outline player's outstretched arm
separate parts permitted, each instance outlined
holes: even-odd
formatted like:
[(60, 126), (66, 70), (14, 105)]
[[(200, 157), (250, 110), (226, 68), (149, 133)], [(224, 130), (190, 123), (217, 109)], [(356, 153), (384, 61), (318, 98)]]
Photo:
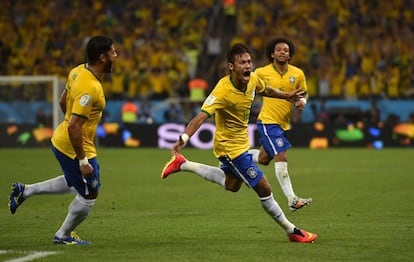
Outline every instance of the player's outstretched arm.
[(177, 141), (173, 146), (170, 153), (174, 154), (183, 148), (186, 144), (192, 135), (198, 130), (202, 123), (203, 123), (209, 118), (208, 114), (202, 111), (192, 119), (185, 129), (184, 133), (180, 135), (178, 140)]
[(292, 91), (288, 92), (281, 91), (269, 86), (267, 86), (262, 94), (264, 96), (270, 97), (277, 98), (285, 99), (291, 102), (293, 102), (302, 98), (305, 93), (301, 88), (298, 88)]

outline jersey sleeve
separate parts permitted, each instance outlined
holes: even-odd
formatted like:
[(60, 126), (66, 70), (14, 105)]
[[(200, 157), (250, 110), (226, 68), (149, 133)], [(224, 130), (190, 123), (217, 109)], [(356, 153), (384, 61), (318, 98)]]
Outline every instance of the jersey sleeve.
[(255, 81), (257, 81), (256, 86), (256, 93), (260, 93), (259, 94), (264, 92), (266, 85), (265, 81), (259, 77), (257, 73), (254, 73), (254, 77), (258, 80)]
[(93, 105), (93, 99), (96, 98), (97, 94), (96, 93), (96, 89), (94, 85), (88, 85), (90, 86), (86, 86), (81, 90), (77, 90), (73, 98), (73, 105), (72, 109), (71, 114), (79, 116), (88, 119)]
[(218, 88), (215, 88), (206, 99), (203, 104), (201, 110), (202, 111), (206, 113), (210, 116), (214, 115), (214, 114), (218, 108), (219, 109), (221, 104), (222, 96), (221, 96)]

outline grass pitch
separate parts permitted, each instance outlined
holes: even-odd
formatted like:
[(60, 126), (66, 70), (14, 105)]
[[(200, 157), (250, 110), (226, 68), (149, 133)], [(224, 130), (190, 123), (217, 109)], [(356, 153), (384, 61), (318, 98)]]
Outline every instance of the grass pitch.
[[(289, 154), (289, 169), (295, 192), (300, 196), (313, 198), (313, 205), (293, 213), (288, 210), (287, 203), (275, 178), (273, 164), (262, 167), (273, 187), (274, 195), (290, 220), (298, 226), (318, 234), (319, 238), (312, 244), (302, 244), (289, 242), (283, 231), (263, 210), (254, 192), (245, 186), (237, 193), (231, 193), (188, 172), (175, 173), (165, 180), (160, 179), (160, 172), (170, 156), (168, 150), (152, 149), (113, 149), (101, 148), (99, 152), (102, 186), (101, 193), (88, 219), (78, 227), (77, 232), (83, 239), (93, 242), (92, 246), (58, 246), (52, 244), (52, 239), (63, 220), (73, 195), (37, 196), (27, 199), (14, 215), (10, 214), (7, 206), (10, 184), (15, 181), (32, 183), (58, 176), (61, 172), (51, 151), (47, 149), (0, 149), (1, 168), (0, 185), (1, 202), (0, 211), (0, 260), (30, 261), (38, 257), (37, 261), (244, 261), (412, 261), (414, 257), (414, 193), (412, 188), (414, 184), (414, 151), (410, 149), (332, 149), (326, 150), (290, 149)], [(209, 150), (184, 149), (182, 153), (192, 160), (214, 165), (218, 163)]]

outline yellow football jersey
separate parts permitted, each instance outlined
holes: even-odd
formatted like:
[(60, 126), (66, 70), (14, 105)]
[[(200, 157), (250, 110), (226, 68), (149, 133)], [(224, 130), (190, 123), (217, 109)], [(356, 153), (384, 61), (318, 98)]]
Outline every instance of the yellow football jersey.
[[(269, 64), (265, 66), (257, 68), (255, 71), (258, 76), (265, 81), (267, 85), (279, 90), (287, 92), (292, 91), (300, 87), (307, 92), (307, 86), (305, 76), (302, 70), (292, 65), (288, 65), (288, 70), (283, 74), (281, 74), (275, 69), (273, 64)], [(290, 129), (290, 118), (292, 109), (292, 105), (288, 100), (267, 97), (263, 97), (263, 105), (258, 117), (258, 120), (265, 124), (278, 124), (284, 130)]]
[(252, 103), (255, 97), (256, 93), (261, 93), (265, 90), (265, 85), (264, 81), (257, 77), (256, 73), (251, 73), (250, 79), (245, 92), (238, 90), (234, 85), (229, 75), (222, 77), (210, 94), (203, 103), (201, 110), (205, 112), (210, 116), (215, 115), (215, 123), (216, 127), (213, 150), (215, 157), (219, 157), (227, 155), (232, 159), (247, 151), (250, 146), (248, 136), (248, 122)]
[(86, 64), (81, 64), (70, 71), (65, 88), (67, 93), (66, 100), (66, 111), (64, 119), (53, 133), (52, 140), (53, 145), (61, 152), (71, 158), (76, 158), (76, 153), (73, 148), (68, 135), (68, 126), (71, 115), (76, 115), (87, 119), (83, 126), (83, 146), (87, 157), (90, 159), (97, 156), (96, 149), (94, 142), (97, 128), (106, 104), (103, 88), (101, 82), (92, 71), (87, 68)]

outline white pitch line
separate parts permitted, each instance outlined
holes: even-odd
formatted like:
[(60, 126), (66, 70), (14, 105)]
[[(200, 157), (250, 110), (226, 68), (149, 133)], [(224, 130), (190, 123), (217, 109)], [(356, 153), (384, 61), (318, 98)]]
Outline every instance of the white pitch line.
[[(31, 261), (40, 258), (52, 255), (59, 253), (60, 252), (54, 251), (29, 251), (31, 252), (27, 255), (22, 257), (9, 260), (5, 260), (4, 262), (22, 262)], [(22, 252), (10, 251), (4, 250), (0, 250), (0, 254), (11, 253), (22, 253)], [(27, 253), (28, 252), (23, 252), (25, 253)]]

